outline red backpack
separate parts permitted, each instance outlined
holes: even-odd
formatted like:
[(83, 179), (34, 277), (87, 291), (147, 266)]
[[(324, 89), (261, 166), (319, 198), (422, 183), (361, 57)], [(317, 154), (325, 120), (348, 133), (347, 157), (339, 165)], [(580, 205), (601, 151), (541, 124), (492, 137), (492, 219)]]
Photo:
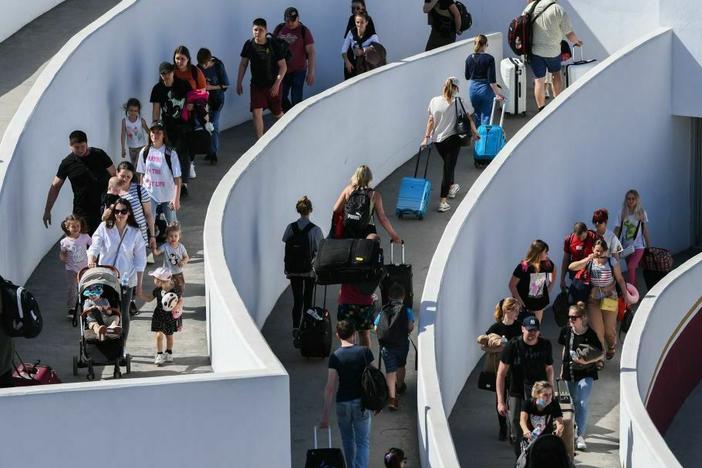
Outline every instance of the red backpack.
[(508, 43), (513, 52), (517, 55), (531, 55), (533, 35), (533, 24), (539, 16), (545, 12), (550, 7), (556, 3), (553, 2), (544, 8), (540, 13), (533, 17), (532, 16), (538, 4), (542, 0), (536, 0), (533, 4), (531, 10), (517, 17), (510, 22), (508, 29)]

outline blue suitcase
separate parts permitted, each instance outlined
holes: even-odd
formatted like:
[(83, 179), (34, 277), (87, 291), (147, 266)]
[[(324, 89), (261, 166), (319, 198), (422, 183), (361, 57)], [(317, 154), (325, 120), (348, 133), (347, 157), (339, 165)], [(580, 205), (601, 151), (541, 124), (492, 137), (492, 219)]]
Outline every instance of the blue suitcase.
[(474, 143), (473, 153), (474, 155), (474, 163), (475, 167), (489, 164), (506, 144), (506, 139), (503, 128), (504, 117), (506, 107), (503, 103), (501, 112), (500, 125), (494, 125), (494, 116), (497, 99), (494, 99), (493, 103), (489, 125), (480, 125), (477, 130), (480, 139)]
[(426, 179), (431, 151), (431, 144), (427, 146), (427, 159), (423, 178), (417, 178), (422, 152), (421, 146), (417, 158), (417, 163), (415, 168), (414, 177), (404, 177), (401, 181), (396, 208), (396, 215), (401, 218), (405, 215), (412, 215), (421, 220), (425, 215), (427, 211), (431, 190), (431, 182)]

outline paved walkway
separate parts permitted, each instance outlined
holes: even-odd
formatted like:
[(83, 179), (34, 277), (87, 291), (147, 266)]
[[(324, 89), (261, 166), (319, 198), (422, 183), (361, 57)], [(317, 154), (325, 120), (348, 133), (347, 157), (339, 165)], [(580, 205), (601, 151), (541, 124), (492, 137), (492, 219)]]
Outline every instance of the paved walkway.
[(676, 457), (682, 466), (689, 467), (700, 466), (700, 458), (698, 450), (702, 445), (702, 432), (699, 428), (699, 419), (702, 412), (702, 381), (688, 397), (673, 420), (665, 435), (665, 440)]

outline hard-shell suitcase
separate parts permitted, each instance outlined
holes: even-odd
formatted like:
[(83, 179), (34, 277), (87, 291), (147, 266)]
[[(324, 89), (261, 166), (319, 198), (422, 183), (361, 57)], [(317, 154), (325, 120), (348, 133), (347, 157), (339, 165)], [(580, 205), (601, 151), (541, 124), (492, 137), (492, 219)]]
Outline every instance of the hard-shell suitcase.
[(15, 386), (30, 386), (62, 383), (60, 379), (50, 366), (40, 364), (40, 360), (33, 363), (29, 363), (23, 362), (22, 358), (16, 353), (20, 363), (13, 363), (12, 379)]
[(431, 190), (431, 183), (427, 178), (427, 174), (432, 145), (427, 145), (427, 158), (423, 178), (418, 178), (418, 172), (422, 151), (421, 146), (418, 154), (414, 177), (404, 177), (401, 181), (396, 208), (396, 215), (401, 218), (405, 215), (411, 215), (421, 220), (425, 215), (427, 211)]
[(496, 156), (506, 143), (506, 139), (503, 127), (506, 105), (502, 105), (501, 117), (499, 125), (494, 125), (494, 118), (495, 108), (498, 100), (494, 98), (489, 125), (480, 125), (477, 130), (480, 139), (475, 142), (473, 150), (474, 160), (474, 165), (477, 167), (489, 164)]
[(572, 462), (575, 455), (575, 438), (574, 415), (574, 407), (568, 386), (566, 381), (557, 378), (556, 385), (556, 393), (563, 415), (564, 430), (561, 438), (565, 444), (566, 450)]
[(307, 451), (305, 468), (346, 468), (344, 456), (340, 448), (332, 448), (331, 430), (328, 426), (328, 432), (329, 444), (328, 448), (318, 448), (317, 433), (317, 425), (314, 428), (314, 448)]
[[(300, 321), (298, 334), (295, 338), (297, 346), (304, 357), (318, 357), (323, 358), (328, 357), (331, 351), (332, 331), (330, 315), (326, 307), (326, 296), (327, 292), (325, 287), (322, 307), (314, 306), (303, 312)], [(316, 286), (314, 293), (316, 298)]]
[(585, 60), (583, 57), (583, 53), (582, 46), (580, 46), (580, 60), (575, 60), (575, 50), (573, 50), (573, 62), (566, 65), (565, 70), (566, 87), (568, 87), (580, 78), (588, 71), (596, 65), (596, 59)]
[(383, 273), (383, 257), (379, 242), (367, 239), (323, 239), (320, 243), (314, 262), (314, 269), (317, 279), (317, 283), (323, 285), (348, 283), (353, 284), (375, 282), (376, 287)]
[(405, 263), (405, 245), (403, 240), (401, 247), (401, 264), (395, 264), (394, 259), (394, 244), (391, 244), (390, 264), (385, 265), (386, 275), (380, 285), (382, 301), (383, 306), (390, 301), (388, 296), (390, 287), (395, 283), (402, 285), (405, 291), (405, 297), (403, 302), (408, 308), (413, 308), (413, 278), (412, 265)]
[(506, 113), (516, 115), (525, 114), (527, 109), (527, 90), (526, 85), (527, 77), (525, 63), (519, 58), (506, 58), (501, 61), (500, 70), (502, 80), (506, 89)]

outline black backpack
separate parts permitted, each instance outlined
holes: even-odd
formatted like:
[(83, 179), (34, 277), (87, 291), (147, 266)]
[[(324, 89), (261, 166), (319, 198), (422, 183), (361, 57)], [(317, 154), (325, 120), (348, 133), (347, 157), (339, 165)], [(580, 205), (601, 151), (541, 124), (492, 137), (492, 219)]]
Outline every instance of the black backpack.
[(508, 29), (508, 43), (513, 52), (517, 55), (526, 55), (527, 57), (531, 55), (533, 36), (533, 25), (537, 18), (556, 2), (553, 2), (545, 7), (541, 12), (534, 16), (534, 12), (538, 4), (542, 0), (536, 0), (530, 10), (524, 14), (517, 17), (510, 22)]
[(456, 1), (455, 4), (459, 12), (461, 19), (461, 33), (468, 30), (472, 25), (472, 17), (467, 8), (462, 2)]
[(409, 325), (403, 303), (399, 301), (392, 301), (381, 308), (380, 319), (376, 330), (378, 341), (381, 346), (398, 346), (407, 342), (408, 329)]
[(37, 301), (31, 293), (22, 287), (13, 284), (0, 276), (0, 316), (2, 324), (7, 334), (12, 337), (16, 337), (33, 338), (39, 335), (42, 329), (43, 322)]
[(367, 229), (370, 222), (371, 212), (371, 203), (372, 189), (366, 188), (356, 188), (350, 195), (344, 206), (344, 236), (347, 238), (365, 238)]
[(300, 229), (297, 222), (293, 222), (290, 226), (292, 230), (292, 235), (285, 243), (285, 251), (284, 264), (286, 273), (309, 273), (312, 269), (312, 255), (310, 247), (310, 243), (308, 233), (316, 226), (310, 221), (304, 229)]
[(362, 372), (361, 381), (361, 400), (363, 408), (373, 411), (381, 411), (387, 405), (388, 395), (388, 389), (385, 377), (379, 369), (370, 365), (366, 361), (366, 366)]

